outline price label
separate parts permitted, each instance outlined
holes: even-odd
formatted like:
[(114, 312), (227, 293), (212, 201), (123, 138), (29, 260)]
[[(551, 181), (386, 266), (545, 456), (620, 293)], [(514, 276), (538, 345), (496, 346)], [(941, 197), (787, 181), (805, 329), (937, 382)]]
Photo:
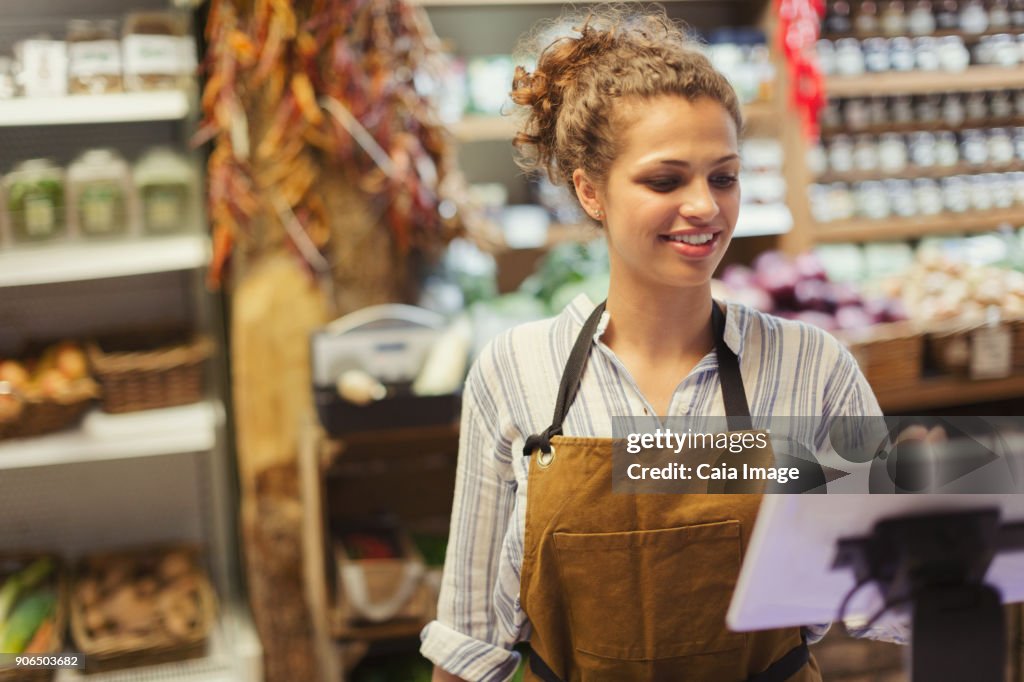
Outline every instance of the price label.
[(1012, 343), (1010, 331), (1007, 327), (1000, 325), (979, 328), (971, 334), (970, 375), (973, 379), (985, 379), (1004, 378), (1010, 376), (1012, 369)]

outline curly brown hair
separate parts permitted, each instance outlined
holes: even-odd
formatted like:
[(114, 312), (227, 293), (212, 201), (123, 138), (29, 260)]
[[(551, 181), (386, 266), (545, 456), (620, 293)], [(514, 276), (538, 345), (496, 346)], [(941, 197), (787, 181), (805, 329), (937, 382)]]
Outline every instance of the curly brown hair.
[(553, 183), (565, 183), (575, 197), (572, 173), (581, 167), (592, 181), (603, 185), (609, 168), (619, 152), (616, 127), (627, 122), (624, 111), (614, 103), (627, 99), (644, 100), (667, 95), (680, 95), (692, 101), (705, 96), (721, 103), (741, 131), (743, 120), (738, 98), (730, 83), (699, 50), (695, 39), (663, 12), (605, 5), (583, 14), (576, 13), (539, 25), (520, 42), (518, 52), (528, 54), (542, 37), (560, 26), (572, 25), (578, 35), (558, 38), (542, 49), (533, 73), (518, 65), (513, 78), (512, 101), (526, 109), (524, 125), (514, 138), (518, 164), (525, 172), (545, 171)]

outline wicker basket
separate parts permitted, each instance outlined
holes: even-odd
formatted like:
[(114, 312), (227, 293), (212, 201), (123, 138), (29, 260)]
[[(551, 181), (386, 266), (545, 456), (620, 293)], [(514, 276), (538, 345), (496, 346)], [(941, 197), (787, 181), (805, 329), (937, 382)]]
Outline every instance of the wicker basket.
[[(163, 663), (201, 657), (206, 653), (207, 640), (216, 621), (217, 607), (216, 596), (211, 584), (199, 565), (199, 550), (192, 545), (173, 545), (139, 550), (92, 555), (79, 564), (70, 601), (70, 618), (71, 634), (76, 647), (84, 655), (86, 671), (90, 673)], [(139, 561), (161, 557), (172, 551), (183, 551), (190, 557), (192, 574), (195, 578), (194, 594), (199, 614), (196, 622), (187, 635), (176, 638), (164, 632), (141, 635), (93, 636), (87, 626), (85, 608), (79, 589), (86, 577), (97, 575), (114, 562)]]
[[(68, 617), (68, 582), (66, 572), (61, 561), (50, 553), (33, 553), (25, 552), (14, 554), (0, 554), (0, 584), (9, 575), (23, 568), (33, 561), (44, 556), (49, 556), (55, 560), (57, 568), (54, 576), (50, 578), (50, 582), (57, 588), (57, 601), (54, 625), (49, 644), (44, 654), (63, 653), (68, 649), (64, 645), (64, 638)], [(0, 669), (0, 682), (48, 682), (54, 678), (54, 671), (46, 669), (21, 670), (9, 669)]]
[[(943, 326), (929, 331), (926, 342), (926, 358), (928, 365), (946, 374), (966, 378), (971, 372), (972, 346), (972, 335), (986, 325), (978, 323), (972, 324), (956, 323)], [(1020, 321), (1004, 321), (1000, 323), (1011, 333), (1010, 347), (1011, 359), (1010, 373), (1024, 369), (1024, 324)]]
[(95, 382), (88, 378), (75, 380), (65, 395), (43, 398), (0, 390), (0, 400), (12, 401), (13, 409), (0, 410), (0, 440), (7, 439), (31, 437), (41, 435), (73, 426), (78, 422), (99, 394), (99, 388)]
[(109, 413), (122, 413), (161, 408), (198, 402), (203, 398), (204, 363), (212, 353), (214, 346), (209, 338), (201, 336), (188, 336), (173, 332), (156, 332), (145, 335), (134, 334), (90, 342), (86, 347), (91, 369), (103, 388), (102, 408)]
[(906, 322), (889, 323), (858, 330), (845, 331), (840, 336), (847, 344), (875, 392), (891, 389), (904, 389), (917, 383), (921, 378), (923, 355), (923, 338), (919, 329)]

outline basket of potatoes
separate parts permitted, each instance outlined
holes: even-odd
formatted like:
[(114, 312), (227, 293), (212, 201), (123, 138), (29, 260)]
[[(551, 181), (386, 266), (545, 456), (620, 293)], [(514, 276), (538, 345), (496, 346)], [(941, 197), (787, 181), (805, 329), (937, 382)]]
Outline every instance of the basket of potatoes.
[(205, 654), (207, 640), (216, 620), (216, 599), (214, 591), (200, 564), (198, 547), (179, 545), (93, 555), (80, 561), (71, 595), (71, 633), (75, 644), (84, 656), (87, 671), (101, 671), (201, 657)]
[(25, 360), (0, 359), (0, 439), (37, 436), (74, 425), (82, 416), (99, 393), (99, 386), (89, 375), (85, 352), (79, 344), (71, 341), (63, 341), (46, 347), (38, 356), (27, 356)]

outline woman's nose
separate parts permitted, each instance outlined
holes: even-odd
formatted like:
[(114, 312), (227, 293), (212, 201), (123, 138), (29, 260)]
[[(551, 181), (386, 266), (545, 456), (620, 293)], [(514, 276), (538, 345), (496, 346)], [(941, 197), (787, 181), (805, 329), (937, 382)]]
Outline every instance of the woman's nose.
[(705, 223), (711, 221), (719, 212), (719, 208), (711, 189), (706, 182), (693, 182), (687, 189), (680, 207), (680, 214), (685, 218)]

